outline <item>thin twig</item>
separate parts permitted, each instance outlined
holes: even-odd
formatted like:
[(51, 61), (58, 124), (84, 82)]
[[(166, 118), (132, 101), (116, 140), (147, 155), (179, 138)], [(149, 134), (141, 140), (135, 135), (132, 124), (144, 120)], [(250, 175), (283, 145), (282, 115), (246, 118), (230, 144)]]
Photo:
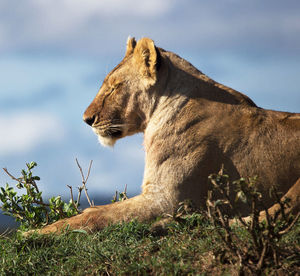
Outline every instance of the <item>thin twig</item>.
[(298, 213), (294, 219), (287, 228), (283, 230), (278, 233), (279, 235), (283, 235), (290, 231), (290, 230), (295, 224), (298, 220), (300, 216), (300, 212), (298, 212)]
[(264, 242), (263, 247), (263, 249), (260, 256), (259, 261), (257, 264), (257, 269), (260, 270), (261, 270), (263, 264), (264, 258), (265, 260), (267, 246), (267, 242)]
[(6, 230), (5, 230), (1, 233), (0, 234), (0, 238), (7, 238), (5, 239), (9, 238), (10, 234), (11, 236), (11, 232), (12, 234), (15, 230), (16, 229), (6, 228)]
[(90, 175), (91, 168), (93, 161), (94, 160), (91, 160), (89, 165), (87, 177), (86, 177), (85, 181), (86, 183)]
[(68, 185), (67, 186), (70, 190), (71, 198), (72, 204), (75, 205), (73, 195), (72, 186)]
[(72, 186), (68, 185), (67, 186), (70, 190), (72, 204), (78, 213), (80, 213), (80, 212), (77, 207), (74, 201), (73, 193), (72, 188)]
[(86, 186), (87, 181), (89, 177), (92, 164), (93, 161), (91, 159), (89, 166), (88, 173), (85, 179), (83, 171), (77, 159), (76, 157), (76, 162), (81, 174), (82, 178), (82, 184), (83, 184), (82, 186), (84, 190), (88, 201), (90, 206), (92, 207), (94, 206), (89, 197), (88, 194)]
[(127, 200), (128, 199), (127, 194), (127, 184), (125, 184), (125, 188), (124, 189), (122, 201)]
[(78, 187), (78, 193), (76, 206), (78, 207), (78, 205), (80, 201), (81, 195), (83, 188), (82, 187)]
[(112, 201), (115, 202), (117, 201), (118, 197), (118, 191), (116, 190), (115, 194)]
[(278, 193), (276, 186), (273, 186), (273, 192), (275, 196), (275, 198), (278, 204), (280, 205), (280, 209), (282, 217), (286, 222), (287, 220), (284, 210), (285, 212), (285, 205), (284, 201), (281, 200)]
[(9, 176), (14, 180), (18, 182), (20, 182), (25, 183), (19, 178), (17, 178), (12, 175), (8, 172), (7, 168), (3, 168), (3, 169), (8, 176)]

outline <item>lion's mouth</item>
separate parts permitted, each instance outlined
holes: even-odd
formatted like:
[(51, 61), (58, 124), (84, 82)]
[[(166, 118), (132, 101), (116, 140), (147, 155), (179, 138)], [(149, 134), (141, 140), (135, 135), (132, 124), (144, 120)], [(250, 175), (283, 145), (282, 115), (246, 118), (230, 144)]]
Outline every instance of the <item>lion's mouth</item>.
[(122, 137), (124, 133), (124, 125), (122, 124), (107, 124), (105, 125), (99, 125), (95, 127), (93, 127), (93, 131), (96, 133), (101, 144), (105, 146), (113, 146), (117, 139), (122, 138)]
[(122, 137), (123, 131), (121, 128), (107, 128), (103, 129), (99, 128), (93, 128), (97, 135), (101, 135), (99, 136), (110, 138), (108, 137), (115, 138), (120, 138)]
[(109, 129), (105, 131), (106, 136), (109, 136), (113, 138), (120, 138), (122, 137), (122, 133), (123, 133), (121, 129)]

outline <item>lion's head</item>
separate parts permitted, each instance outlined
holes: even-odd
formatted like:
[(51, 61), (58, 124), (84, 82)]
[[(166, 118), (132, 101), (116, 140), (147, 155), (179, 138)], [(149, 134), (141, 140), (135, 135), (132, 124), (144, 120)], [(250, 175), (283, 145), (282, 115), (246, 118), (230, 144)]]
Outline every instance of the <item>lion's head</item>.
[(143, 103), (149, 104), (149, 95), (147, 92), (156, 83), (159, 53), (151, 39), (144, 38), (136, 42), (135, 38), (128, 38), (127, 45), (126, 55), (119, 65), (114, 68), (106, 77), (98, 93), (95, 98), (86, 110), (83, 117), (85, 122), (91, 126), (98, 137), (101, 144), (107, 146), (113, 146), (117, 139), (140, 132), (144, 130), (145, 115), (141, 110)]

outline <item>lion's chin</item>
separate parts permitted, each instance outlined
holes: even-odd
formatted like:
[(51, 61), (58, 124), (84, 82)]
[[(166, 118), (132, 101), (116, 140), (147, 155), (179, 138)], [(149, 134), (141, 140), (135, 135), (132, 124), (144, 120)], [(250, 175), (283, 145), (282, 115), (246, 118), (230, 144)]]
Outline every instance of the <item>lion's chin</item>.
[(113, 147), (116, 142), (117, 139), (116, 139), (109, 137), (105, 137), (98, 135), (98, 140), (101, 145), (107, 147)]
[(97, 135), (99, 143), (103, 146), (106, 147), (113, 147), (116, 142), (117, 138), (110, 136), (102, 136), (97, 129), (93, 127), (92, 129), (95, 134)]

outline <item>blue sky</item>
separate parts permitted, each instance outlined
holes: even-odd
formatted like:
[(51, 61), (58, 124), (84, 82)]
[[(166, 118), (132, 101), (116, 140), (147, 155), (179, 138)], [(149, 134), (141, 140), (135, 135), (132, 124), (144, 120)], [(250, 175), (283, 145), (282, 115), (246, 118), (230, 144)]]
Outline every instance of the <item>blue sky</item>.
[[(75, 160), (76, 156), (84, 168), (88, 167), (89, 160), (95, 160), (88, 185), (91, 196), (102, 195), (112, 196), (116, 189), (122, 190), (126, 183), (130, 195), (137, 194), (143, 177), (144, 155), (142, 144), (143, 136), (139, 135), (120, 140), (113, 149), (104, 148), (99, 145), (96, 137), (88, 126), (83, 123), (82, 114), (98, 91), (105, 76), (124, 56), (126, 40), (129, 35), (139, 38), (145, 36), (152, 38), (158, 46), (176, 52), (212, 78), (246, 94), (262, 107), (300, 113), (300, 90), (299, 83), (300, 61), (300, 1), (285, 1), (197, 0), (153, 0), (149, 1), (133, 0), (42, 0), (17, 1), (13, 0), (0, 0), (0, 167), (7, 167), (10, 172), (17, 176), (26, 163), (35, 160), (39, 165), (35, 172), (41, 176), (41, 188), (46, 195), (69, 195), (66, 185), (79, 186), (82, 182)], [(0, 172), (0, 186), (12, 181)]]

